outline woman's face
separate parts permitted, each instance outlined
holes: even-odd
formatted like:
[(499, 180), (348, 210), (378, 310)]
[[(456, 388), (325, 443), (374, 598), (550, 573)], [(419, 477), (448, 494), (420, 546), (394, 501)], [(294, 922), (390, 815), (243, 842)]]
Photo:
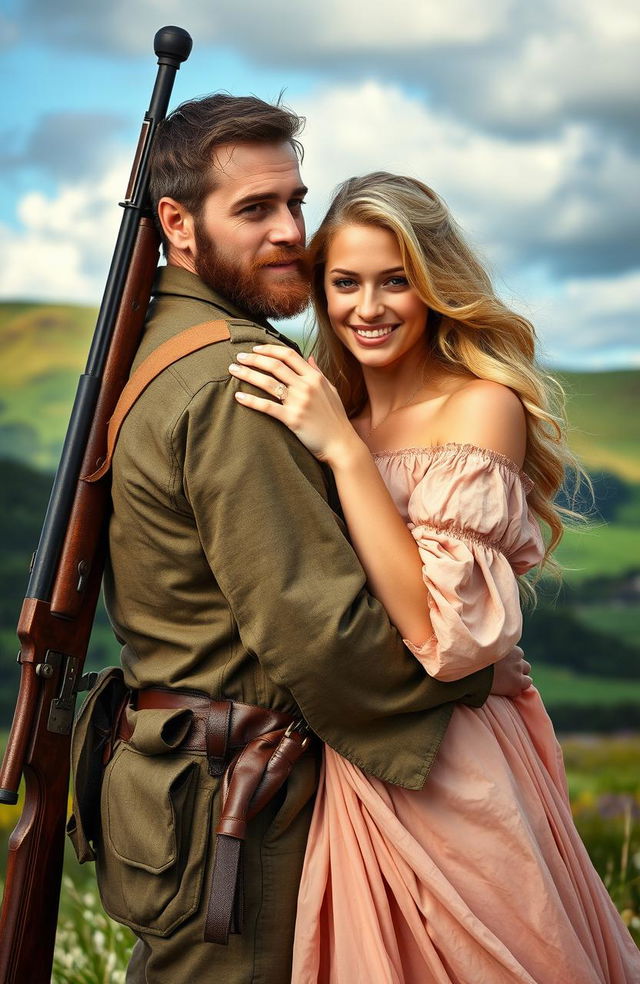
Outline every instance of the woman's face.
[(369, 225), (347, 225), (337, 231), (328, 249), (324, 283), (330, 320), (334, 330), (344, 345), (364, 367), (383, 368), (417, 350), (424, 351), (428, 308), (407, 280), (398, 243), (394, 235), (387, 229)]

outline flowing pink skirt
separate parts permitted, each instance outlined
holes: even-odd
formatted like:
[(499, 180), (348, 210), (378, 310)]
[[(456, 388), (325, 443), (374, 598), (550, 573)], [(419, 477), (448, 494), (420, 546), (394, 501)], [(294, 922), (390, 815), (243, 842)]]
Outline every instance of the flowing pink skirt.
[(423, 791), (408, 791), (371, 778), (327, 747), (299, 896), (292, 984), (532, 984), (628, 984), (640, 982), (640, 955), (591, 863), (572, 821), (561, 754), (549, 719), (536, 690), (531, 688), (515, 701), (491, 696), (480, 710), (457, 706), (433, 769)]

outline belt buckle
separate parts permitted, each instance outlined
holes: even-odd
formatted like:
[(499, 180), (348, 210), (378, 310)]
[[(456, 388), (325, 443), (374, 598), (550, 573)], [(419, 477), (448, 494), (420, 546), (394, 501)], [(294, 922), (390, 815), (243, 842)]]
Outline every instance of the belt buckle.
[(308, 744), (310, 740), (309, 735), (310, 730), (305, 720), (301, 718), (291, 722), (285, 732), (284, 737), (291, 739), (294, 733), (299, 733), (302, 737), (301, 747), (305, 748)]

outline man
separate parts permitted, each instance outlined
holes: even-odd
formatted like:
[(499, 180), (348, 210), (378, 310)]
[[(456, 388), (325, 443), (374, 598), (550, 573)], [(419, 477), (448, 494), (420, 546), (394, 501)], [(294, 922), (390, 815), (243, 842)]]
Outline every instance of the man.
[[(298, 166), (300, 120), (289, 112), (254, 99), (219, 95), (184, 104), (163, 123), (154, 152), (152, 194), (169, 264), (159, 274), (135, 368), (162, 345), (196, 324), (222, 322), (221, 339), (181, 358), (155, 376), (133, 406), (122, 427), (113, 460), (113, 511), (106, 593), (111, 618), (124, 646), (122, 658), (126, 684), (136, 693), (104, 776), (98, 874), (105, 908), (139, 935), (126, 980), (150, 984), (213, 981), (229, 984), (285, 984), (289, 979), (296, 897), (317, 776), (317, 755), (307, 750), (278, 794), (249, 822), (244, 852), (242, 929), (224, 944), (205, 941), (215, 911), (215, 823), (222, 797), (220, 774), (235, 750), (220, 747), (218, 719), (203, 717), (205, 737), (195, 738), (191, 702), (195, 691), (206, 705), (225, 699), (305, 719), (314, 733), (367, 772), (411, 789), (422, 787), (456, 700), (480, 706), (492, 685), (491, 669), (450, 685), (431, 680), (405, 648), (380, 605), (366, 592), (364, 575), (335, 511), (331, 477), (286, 428), (264, 415), (244, 413), (233, 398), (238, 386), (227, 371), (237, 352), (258, 343), (282, 338), (265, 319), (295, 315), (307, 304), (308, 284), (303, 262), (305, 192)], [(501, 668), (500, 686), (519, 693), (523, 667), (518, 654)], [(231, 731), (239, 707), (230, 705)]]

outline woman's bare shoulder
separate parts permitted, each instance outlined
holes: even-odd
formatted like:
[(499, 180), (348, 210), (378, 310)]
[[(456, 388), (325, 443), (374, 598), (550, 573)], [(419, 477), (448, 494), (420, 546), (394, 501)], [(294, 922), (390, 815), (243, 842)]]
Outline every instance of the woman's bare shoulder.
[(521, 467), (524, 460), (526, 449), (526, 412), (518, 395), (508, 387), (494, 381), (468, 377), (460, 379), (460, 383), (453, 388), (441, 410), (439, 425), (439, 443), (450, 443), (470, 444), (504, 454)]

